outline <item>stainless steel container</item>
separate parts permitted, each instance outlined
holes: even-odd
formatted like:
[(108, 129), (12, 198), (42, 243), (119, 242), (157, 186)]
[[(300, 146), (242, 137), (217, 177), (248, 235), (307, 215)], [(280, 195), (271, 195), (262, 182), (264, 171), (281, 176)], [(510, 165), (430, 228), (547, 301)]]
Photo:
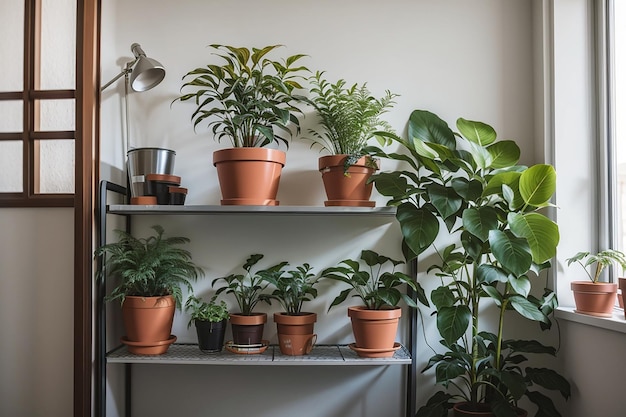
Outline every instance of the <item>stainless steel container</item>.
[(127, 169), (131, 193), (131, 197), (143, 196), (147, 194), (145, 176), (149, 174), (163, 174), (172, 175), (174, 170), (175, 158), (176, 153), (172, 150), (161, 148), (135, 148), (128, 151), (127, 156)]

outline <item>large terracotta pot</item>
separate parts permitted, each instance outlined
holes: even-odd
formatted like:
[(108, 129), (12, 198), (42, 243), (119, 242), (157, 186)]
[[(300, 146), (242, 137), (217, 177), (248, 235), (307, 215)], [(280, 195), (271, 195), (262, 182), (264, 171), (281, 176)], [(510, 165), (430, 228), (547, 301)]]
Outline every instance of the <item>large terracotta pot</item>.
[(175, 299), (171, 296), (150, 297), (126, 296), (122, 306), (122, 313), (126, 336), (122, 338), (122, 342), (127, 345), (129, 352), (136, 354), (155, 355), (165, 353), (169, 347), (177, 338), (171, 334), (172, 325), (175, 309)]
[(238, 346), (261, 345), (263, 341), (263, 335), (264, 325), (267, 320), (267, 313), (254, 313), (250, 315), (234, 314), (230, 314), (230, 318), (233, 336), (233, 343)]
[(391, 357), (399, 346), (395, 341), (399, 319), (401, 315), (401, 309), (397, 307), (379, 310), (369, 310), (363, 306), (357, 306), (353, 307), (348, 307), (348, 315), (351, 319), (353, 332), (355, 339), (355, 345), (350, 347), (360, 356), (365, 357)]
[(327, 206), (350, 206), (375, 207), (375, 202), (369, 200), (371, 196), (373, 184), (368, 184), (367, 181), (376, 170), (371, 164), (365, 164), (369, 157), (364, 157), (358, 160), (356, 164), (352, 165), (348, 168), (347, 175), (344, 172), (344, 165), (347, 155), (330, 155), (320, 157), (318, 161), (318, 166), (321, 173), (324, 186), (328, 200), (323, 203)]
[[(494, 417), (495, 415), (490, 411), (490, 407), (486, 404), (478, 404), (477, 407), (472, 407), (471, 403), (465, 402), (460, 403), (456, 403), (453, 407), (454, 415), (456, 417)], [(519, 408), (517, 408), (515, 413), (517, 417), (525, 417), (528, 415), (527, 411)]]
[(302, 313), (299, 315), (289, 315), (285, 313), (275, 313), (274, 318), (277, 328), (279, 347), (282, 354), (294, 356), (301, 356), (310, 353), (316, 340), (317, 336), (314, 332), (314, 324), (317, 318), (316, 313)]
[(584, 314), (601, 317), (612, 317), (613, 309), (615, 305), (617, 290), (617, 284), (613, 283), (598, 282), (594, 283), (590, 281), (572, 281), (571, 286), (574, 296), (576, 307), (575, 311), (579, 313)]
[(222, 196), (221, 205), (278, 205), (279, 203), (276, 199), (281, 173), (286, 160), (286, 153), (277, 149), (255, 148), (229, 148), (213, 152), (213, 163), (216, 168)]

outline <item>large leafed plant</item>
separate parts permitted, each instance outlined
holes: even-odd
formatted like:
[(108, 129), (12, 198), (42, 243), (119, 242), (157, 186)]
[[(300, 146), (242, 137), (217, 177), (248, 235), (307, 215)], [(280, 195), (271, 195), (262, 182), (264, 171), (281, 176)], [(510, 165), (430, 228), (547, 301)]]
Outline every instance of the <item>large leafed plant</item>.
[[(378, 155), (401, 161), (407, 168), (400, 171), (379, 173), (374, 179), (377, 191), (390, 198), (388, 204), (397, 206), (397, 216), (403, 236), (403, 249), (407, 259), (412, 259), (431, 248), (440, 260), (428, 268), (427, 278), (438, 283), (430, 295), (444, 352), (435, 351), (424, 371), (434, 370), (437, 384), (444, 386), (417, 413), (418, 417), (444, 417), (456, 403), (465, 402), (474, 410), (486, 404), (497, 417), (513, 417), (519, 400), (525, 396), (539, 407), (536, 416), (560, 416), (552, 400), (537, 388), (556, 390), (567, 399), (571, 393), (569, 383), (554, 370), (525, 366), (528, 354), (556, 355), (556, 349), (534, 340), (513, 340), (506, 319), (513, 312), (540, 324), (541, 329), (551, 328), (550, 316), (557, 304), (555, 294), (544, 286), (538, 272), (548, 267), (559, 240), (558, 226), (541, 211), (548, 206), (555, 190), (556, 174), (552, 165), (539, 164), (528, 167), (519, 165), (520, 149), (513, 140), (498, 141), (496, 131), (485, 123), (459, 118), (456, 133), (438, 115), (417, 109), (410, 116), (407, 139), (397, 138), (403, 152), (386, 154), (379, 149)], [(488, 302), (496, 307), (497, 326), (486, 326), (483, 315)]]
[(272, 60), (267, 56), (282, 45), (272, 45), (261, 48), (249, 48), (214, 44), (209, 46), (214, 49), (219, 62), (210, 64), (190, 71), (183, 77), (184, 83), (181, 89), (193, 91), (182, 95), (174, 101), (191, 101), (197, 106), (191, 117), (195, 128), (204, 122), (219, 141), (225, 137), (229, 139), (233, 147), (260, 147), (275, 143), (288, 145), (288, 138), (292, 134), (290, 123), (299, 131), (300, 126), (297, 115), (303, 112), (296, 106), (300, 99), (293, 95), (294, 90), (302, 88), (300, 83), (308, 69), (296, 63), (306, 55), (300, 54), (289, 56), (282, 60)]

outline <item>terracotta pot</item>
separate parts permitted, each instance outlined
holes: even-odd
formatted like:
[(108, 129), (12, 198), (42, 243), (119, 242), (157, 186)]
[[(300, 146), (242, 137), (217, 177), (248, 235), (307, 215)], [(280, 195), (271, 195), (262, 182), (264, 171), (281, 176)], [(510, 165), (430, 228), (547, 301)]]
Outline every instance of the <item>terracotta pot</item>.
[(122, 306), (122, 314), (126, 335), (122, 340), (128, 347), (129, 352), (137, 354), (161, 354), (166, 352), (170, 345), (175, 339), (171, 332), (175, 308), (175, 301), (172, 296), (150, 297), (126, 296)]
[(233, 343), (237, 345), (247, 346), (248, 345), (262, 345), (264, 325), (267, 320), (267, 313), (254, 313), (250, 315), (234, 314), (230, 314), (230, 318), (233, 336)]
[[(457, 403), (453, 406), (454, 416), (457, 417), (492, 417), (496, 416), (490, 411), (489, 405), (485, 404), (480, 404), (473, 406), (467, 402), (463, 402), (461, 403)], [(520, 408), (516, 408), (516, 413), (515, 413), (517, 417), (525, 417), (528, 415), (527, 411)]]
[(357, 163), (349, 167), (346, 176), (344, 173), (344, 162), (348, 155), (330, 155), (320, 157), (318, 161), (318, 166), (321, 173), (324, 186), (328, 200), (324, 202), (325, 206), (350, 206), (375, 207), (375, 202), (369, 201), (372, 191), (373, 185), (366, 182), (377, 169), (365, 164), (369, 157), (364, 157), (358, 160)]
[(198, 341), (199, 349), (203, 352), (212, 353), (219, 352), (223, 349), (225, 333), (227, 324), (227, 318), (219, 322), (214, 322), (198, 320), (194, 320)]
[(395, 341), (399, 319), (401, 315), (401, 309), (397, 307), (379, 310), (369, 310), (362, 306), (348, 307), (348, 315), (351, 319), (356, 348), (357, 354), (364, 357), (372, 357), (370, 353), (375, 354), (375, 357), (388, 357), (393, 356), (394, 351), (397, 349)]
[(318, 336), (314, 333), (314, 324), (317, 318), (316, 313), (302, 313), (299, 315), (289, 315), (285, 313), (274, 313), (274, 320), (277, 325), (278, 340), (281, 353), (293, 356), (301, 356), (310, 353)]
[(617, 290), (617, 284), (613, 283), (598, 282), (594, 283), (590, 281), (573, 281), (570, 286), (573, 292), (576, 306), (576, 312), (589, 315), (601, 317), (612, 317), (613, 307), (614, 309)]
[(217, 171), (222, 196), (221, 205), (278, 205), (279, 203), (276, 199), (281, 173), (286, 160), (286, 153), (280, 150), (263, 148), (231, 148), (215, 151), (213, 155), (213, 163)]

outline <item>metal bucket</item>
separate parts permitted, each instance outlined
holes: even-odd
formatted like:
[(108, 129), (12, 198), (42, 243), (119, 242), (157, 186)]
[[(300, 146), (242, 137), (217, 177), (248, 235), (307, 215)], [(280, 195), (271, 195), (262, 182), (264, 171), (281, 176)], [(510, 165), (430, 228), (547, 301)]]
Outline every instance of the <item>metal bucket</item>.
[(149, 174), (163, 174), (172, 175), (174, 170), (175, 157), (176, 153), (172, 150), (161, 148), (135, 148), (128, 151), (127, 155), (128, 165), (128, 172), (131, 195), (131, 197), (135, 197), (147, 195), (147, 185), (144, 177)]

